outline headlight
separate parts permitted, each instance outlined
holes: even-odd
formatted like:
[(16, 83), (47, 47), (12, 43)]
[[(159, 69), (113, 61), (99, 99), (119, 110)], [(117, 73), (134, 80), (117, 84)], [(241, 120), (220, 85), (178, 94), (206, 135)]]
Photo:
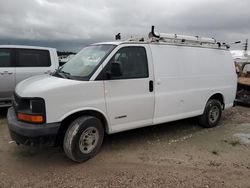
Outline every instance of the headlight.
[(16, 110), (18, 120), (27, 122), (36, 123), (44, 123), (46, 119), (45, 117), (46, 112), (45, 111), (45, 103), (43, 99), (41, 98), (20, 98), (19, 103)]
[(31, 99), (30, 102), (30, 109), (32, 113), (44, 113), (45, 111), (45, 104), (43, 99)]

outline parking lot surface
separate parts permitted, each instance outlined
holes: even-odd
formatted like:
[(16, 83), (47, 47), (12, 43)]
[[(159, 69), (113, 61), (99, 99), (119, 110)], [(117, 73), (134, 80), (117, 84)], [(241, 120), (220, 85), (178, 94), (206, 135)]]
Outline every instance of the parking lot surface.
[(24, 146), (17, 146), (11, 139), (8, 132), (6, 117), (7, 109), (0, 109), (0, 187), (250, 187), (250, 108), (238, 106), (225, 111), (224, 112), (219, 126), (211, 129), (204, 129), (198, 126), (195, 118), (158, 125), (106, 136), (101, 150), (97, 156), (87, 162), (80, 164), (72, 162), (64, 155), (63, 150), (59, 147), (47, 148), (49, 147), (35, 148)]

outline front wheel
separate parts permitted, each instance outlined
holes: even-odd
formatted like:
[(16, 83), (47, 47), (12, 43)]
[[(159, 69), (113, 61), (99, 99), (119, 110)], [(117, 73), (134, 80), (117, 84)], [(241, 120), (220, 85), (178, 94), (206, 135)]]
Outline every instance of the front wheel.
[(104, 131), (102, 123), (98, 118), (91, 116), (82, 116), (73, 121), (69, 127), (64, 137), (64, 141), (63, 145), (65, 154), (72, 160), (78, 162), (83, 162), (93, 157), (99, 150), (102, 144), (103, 139), (104, 135)]
[(218, 123), (221, 117), (222, 111), (222, 105), (220, 101), (213, 99), (212, 99), (207, 102), (203, 115), (202, 114), (199, 118), (199, 124), (203, 127), (208, 128), (215, 127)]

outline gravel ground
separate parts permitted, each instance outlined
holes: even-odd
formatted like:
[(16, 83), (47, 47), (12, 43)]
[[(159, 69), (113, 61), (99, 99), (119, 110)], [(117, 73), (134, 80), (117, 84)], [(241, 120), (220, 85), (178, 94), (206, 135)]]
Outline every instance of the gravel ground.
[(198, 126), (195, 119), (190, 119), (138, 129), (112, 135), (106, 136), (102, 149), (98, 155), (85, 163), (79, 164), (70, 161), (64, 154), (62, 148), (34, 148), (23, 146), (18, 146), (10, 140), (6, 122), (6, 109), (0, 109), (0, 187), (165, 187), (250, 187), (250, 108), (244, 107), (234, 107), (224, 112), (220, 126), (209, 129), (203, 129)]

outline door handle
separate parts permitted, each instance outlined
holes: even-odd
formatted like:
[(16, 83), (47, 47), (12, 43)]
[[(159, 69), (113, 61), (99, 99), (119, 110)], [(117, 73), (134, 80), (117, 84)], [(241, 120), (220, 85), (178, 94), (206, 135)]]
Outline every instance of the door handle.
[(153, 92), (154, 84), (153, 86), (153, 81), (151, 79), (149, 82), (149, 91), (152, 92)]

